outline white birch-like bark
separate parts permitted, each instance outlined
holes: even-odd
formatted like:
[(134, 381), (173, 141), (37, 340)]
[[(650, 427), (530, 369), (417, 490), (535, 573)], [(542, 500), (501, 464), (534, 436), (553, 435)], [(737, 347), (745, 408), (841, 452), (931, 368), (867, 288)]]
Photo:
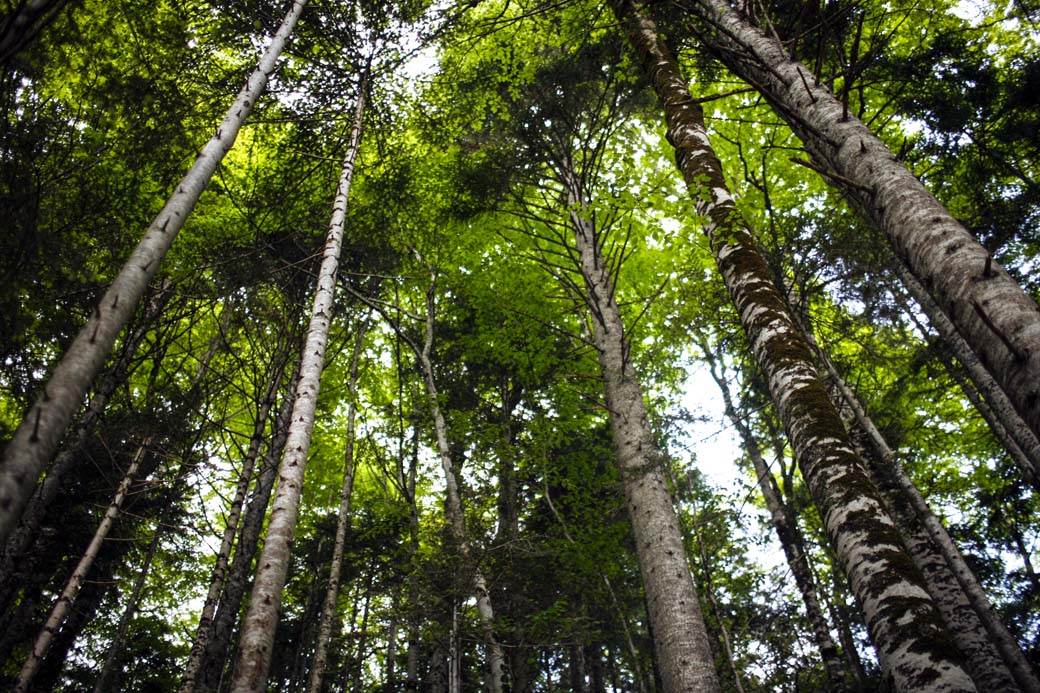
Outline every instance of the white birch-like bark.
[[(957, 645), (967, 655), (967, 664), (980, 689), (1012, 691), (1016, 686), (1023, 692), (1040, 693), (1040, 681), (1015, 640), (997, 615), (985, 592), (946, 529), (935, 515), (904, 469), (897, 453), (889, 446), (858, 398), (844, 380), (828, 357), (817, 346), (817, 352), (842, 400), (859, 426), (866, 434), (884, 468), (880, 472), (902, 497), (926, 533), (930, 552), (937, 552), (945, 562), (944, 572), (953, 577), (954, 586), (961, 594), (954, 596), (975, 612), (967, 617), (961, 613), (954, 613), (959, 605), (947, 609), (939, 595), (935, 595)], [(927, 578), (929, 571), (921, 567)]]
[(310, 693), (320, 693), (325, 672), (329, 640), (336, 615), (336, 608), (339, 592), (342, 564), (347, 532), (350, 523), (351, 501), (356, 465), (354, 452), (355, 440), (355, 425), (358, 396), (357, 390), (358, 366), (367, 325), (362, 322), (358, 329), (350, 366), (350, 401), (348, 406), (344, 461), (344, 472), (333, 552), (330, 562), (328, 582), (320, 617), (306, 691)]
[(130, 318), (170, 246), (220, 163), (233, 144), (241, 127), (272, 75), (288, 38), (305, 5), (305, 0), (296, 0), (264, 52), (255, 71), (251, 74), (214, 134), (201, 151), (112, 283), (96, 305), (91, 316), (56, 365), (38, 397), (5, 449), (0, 469), (0, 544), (4, 543), (18, 521), (44, 467), (52, 457), (73, 416), (82, 404), (87, 389), (108, 357), (119, 333)]
[(705, 128), (701, 107), (694, 101), (672, 55), (658, 36), (655, 23), (628, 0), (616, 0), (614, 7), (663, 106), (668, 127), (667, 135), (708, 237), (710, 248), (738, 313), (756, 361), (762, 371), (832, 545), (860, 605), (878, 654), (886, 684), (898, 691), (973, 691), (977, 689), (962, 665), (935, 604), (901, 542), (899, 531), (870, 481), (815, 368), (812, 355), (743, 219), (739, 215)]
[(494, 613), (485, 576), (473, 557), (447, 435), (447, 425), (439, 405), (439, 394), (434, 376), (431, 356), (434, 336), (435, 286), (432, 282), (427, 294), (427, 309), (424, 345), (416, 351), (427, 392), (428, 403), (434, 423), (439, 458), (445, 480), (445, 506), (450, 528), (463, 566), (472, 572), (472, 585), (487, 650), (486, 687), (492, 693), (503, 693), (504, 657), (502, 649), (494, 634)]
[(350, 140), (344, 160), (315, 291), (310, 324), (301, 358), (300, 371), (286, 445), (279, 469), (278, 488), (270, 516), (265, 542), (259, 560), (248, 609), (244, 618), (231, 690), (235, 693), (261, 692), (266, 688), (283, 589), (288, 571), (292, 539), (298, 518), (300, 500), (330, 325), (333, 313), (335, 289), (351, 183), (360, 142), (368, 75), (366, 67), (359, 85)]
[(52, 642), (68, 615), (79, 591), (120, 511), (125, 498), (152, 441), (150, 435), (140, 443), (125, 474), (92, 539), (62, 591), (42, 629), (36, 639), (32, 649), (18, 676), (13, 693), (25, 693), (30, 690), (33, 680)]
[[(906, 267), (900, 259), (895, 258), (891, 265), (903, 285), (955, 357), (961, 363), (982, 399), (982, 403), (973, 402), (997, 438), (1023, 473), (1024, 478), (1035, 487), (1040, 488), (1040, 441), (1014, 408), (1010, 400), (972, 350), (940, 307)], [(972, 395), (965, 387), (965, 395), (972, 399)]]
[(801, 139), (819, 169), (838, 182), (849, 202), (886, 233), (899, 257), (926, 288), (996, 380), (1034, 433), (1040, 436), (1040, 309), (1005, 270), (998, 266), (968, 230), (952, 216), (890, 150), (799, 62), (792, 60), (780, 41), (751, 25), (725, 0), (695, 0), (690, 7), (719, 30), (707, 38), (728, 68), (760, 90)]
[(281, 382), (281, 368), (276, 368), (257, 413), (248, 449), (244, 457), (233, 499), (230, 505), (216, 561), (211, 574), (210, 584), (199, 620), (180, 689), (181, 693), (191, 693), (195, 690), (197, 678), (200, 672), (205, 651), (213, 629), (213, 619), (223, 590), (231, 553), (248, 490), (253, 477), (254, 468), (264, 441), (268, 418)]

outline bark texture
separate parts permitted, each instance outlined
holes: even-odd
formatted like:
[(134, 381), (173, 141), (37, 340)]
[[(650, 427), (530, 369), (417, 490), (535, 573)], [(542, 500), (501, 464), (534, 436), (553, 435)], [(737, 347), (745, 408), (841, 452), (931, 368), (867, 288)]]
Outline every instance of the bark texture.
[(119, 514), (125, 499), (140, 467), (147, 454), (151, 441), (150, 436), (140, 443), (110, 505), (83, 555), (63, 589), (35, 642), (29, 655), (20, 672), (14, 688), (15, 693), (26, 693), (32, 685), (33, 680), (55, 637), (69, 613), (84, 581), (101, 549), (103, 543)]
[(334, 302), (334, 296), (350, 188), (360, 143), (368, 75), (367, 66), (359, 85), (350, 140), (344, 161), (317, 281), (310, 323), (301, 359), (299, 379), (285, 448), (278, 474), (278, 489), (271, 512), (264, 546), (259, 559), (248, 610), (244, 618), (231, 690), (235, 693), (263, 691), (266, 686), (283, 589), (289, 565), (291, 544), (298, 517), (300, 499), (307, 460)]
[(704, 126), (702, 110), (692, 97), (673, 57), (658, 36), (654, 22), (623, 0), (614, 5), (666, 112), (668, 140), (674, 145), (678, 164), (704, 223), (711, 250), (739, 315), (757, 364), (763, 373), (829, 537), (864, 614), (888, 685), (898, 690), (965, 691), (975, 690), (934, 604), (901, 541), (899, 532), (866, 474), (813, 363), (813, 355), (793, 319), (752, 236), (737, 211)]
[(305, 0), (296, 0), (264, 52), (257, 68), (249, 77), (212, 137), (202, 149), (191, 168), (181, 181), (94, 309), (92, 315), (54, 368), (39, 397), (29, 410), (5, 450), (0, 469), (0, 543), (5, 542), (18, 521), (43, 468), (54, 454), (72, 418), (82, 402), (88, 388), (109, 355), (117, 336), (131, 316), (169, 248), (218, 166), (232, 146), (242, 125), (273, 74), (285, 44), (305, 4)]
[(817, 167), (839, 181), (847, 200), (887, 234), (898, 256), (927, 289), (1002, 388), (1033, 432), (1040, 435), (1040, 312), (1037, 305), (977, 241), (865, 125), (851, 114), (837, 97), (816, 81), (811, 71), (789, 57), (781, 42), (748, 23), (726, 0), (694, 0), (689, 4), (700, 17), (717, 29), (705, 37), (727, 67), (759, 90), (801, 139)]
[(595, 228), (583, 212), (586, 203), (579, 183), (570, 171), (562, 171), (567, 189), (570, 218), (592, 318), (593, 340), (597, 349), (613, 437), (629, 517), (633, 530), (655, 648), (665, 691), (721, 691), (693, 577), (687, 563), (682, 535), (664, 474), (665, 456), (654, 441), (648, 420), (639, 379), (628, 356), (629, 348), (609, 271), (601, 256)]
[(328, 648), (332, 627), (336, 619), (336, 607), (339, 593), (342, 563), (347, 532), (350, 523), (351, 499), (356, 465), (354, 456), (358, 366), (366, 330), (363, 322), (358, 329), (350, 366), (350, 402), (348, 406), (345, 446), (344, 472), (333, 552), (329, 567), (329, 576), (323, 603), (307, 685), (307, 693), (320, 693), (326, 666)]

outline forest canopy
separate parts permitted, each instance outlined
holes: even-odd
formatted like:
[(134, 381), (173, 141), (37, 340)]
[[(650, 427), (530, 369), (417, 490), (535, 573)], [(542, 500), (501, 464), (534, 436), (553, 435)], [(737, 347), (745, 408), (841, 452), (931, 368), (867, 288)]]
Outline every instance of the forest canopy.
[(16, 691), (430, 691), (639, 691), (1040, 691), (1040, 14), (1035, 0), (669, 0), (126, 0), (0, 0), (0, 689)]

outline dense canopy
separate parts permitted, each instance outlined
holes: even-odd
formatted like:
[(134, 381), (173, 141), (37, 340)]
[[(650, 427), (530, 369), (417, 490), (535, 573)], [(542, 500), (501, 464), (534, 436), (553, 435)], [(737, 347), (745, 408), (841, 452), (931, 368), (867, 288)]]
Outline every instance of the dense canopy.
[(1040, 691), (1040, 27), (1036, 1), (526, 0), (2, 0), (0, 4), (0, 541), (0, 688), (18, 691), (640, 691)]

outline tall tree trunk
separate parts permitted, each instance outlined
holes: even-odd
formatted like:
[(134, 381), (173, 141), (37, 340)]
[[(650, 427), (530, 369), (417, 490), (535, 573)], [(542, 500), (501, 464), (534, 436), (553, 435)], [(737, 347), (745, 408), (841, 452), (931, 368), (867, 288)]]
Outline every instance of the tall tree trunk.
[(698, 16), (717, 29), (705, 37), (723, 63), (764, 95), (801, 139), (816, 165), (830, 182), (836, 181), (849, 202), (886, 233), (897, 253), (920, 283), (925, 286), (996, 380), (1034, 433), (1040, 436), (1040, 314), (1037, 305), (962, 225), (949, 213), (891, 151), (801, 64), (791, 59), (780, 41), (751, 25), (725, 0), (693, 0), (689, 5)]
[(966, 395), (986, 421), (994, 435), (1020, 469), (1028, 482), (1040, 490), (1040, 441), (1014, 408), (1007, 396), (977, 357), (938, 304), (934, 301), (901, 260), (894, 258), (890, 265), (912, 298), (920, 307), (949, 350), (962, 365), (977, 390), (973, 392), (963, 381), (963, 377), (951, 367), (951, 374), (960, 384)]
[(249, 607), (244, 619), (232, 687), (233, 693), (246, 693), (265, 690), (282, 593), (288, 571), (292, 538), (298, 517), (299, 505), (324, 361), (330, 323), (333, 315), (334, 298), (349, 192), (360, 142), (369, 67), (365, 67), (359, 84), (350, 140), (343, 165), (315, 292), (310, 325), (301, 359), (300, 376), (284, 454), (280, 467), (278, 489), (271, 512), (267, 533), (254, 581)]
[(877, 485), (890, 499), (888, 505), (906, 532), (908, 547), (925, 576), (958, 647), (967, 656), (967, 665), (981, 690), (1013, 690), (1016, 686), (1027, 693), (1040, 693), (1040, 682), (1015, 640), (995, 612), (986, 594), (945, 528), (932, 511), (902, 466), (897, 454), (888, 444), (860, 402), (827, 356), (817, 350), (840, 397), (867, 438), (874, 452), (872, 468)]
[(339, 594), (340, 578), (347, 532), (350, 522), (351, 500), (356, 464), (354, 457), (356, 411), (358, 400), (357, 386), (358, 380), (358, 366), (367, 325), (362, 321), (358, 328), (350, 365), (350, 389), (345, 440), (344, 472), (333, 552), (329, 568), (329, 576), (318, 628), (314, 654), (312, 658), (306, 693), (320, 693), (326, 665), (328, 646), (333, 624), (336, 620), (336, 607)]
[(666, 691), (720, 691), (710, 646), (672, 498), (664, 479), (665, 456), (654, 440), (644, 405), (641, 384), (630, 360), (628, 344), (609, 271), (602, 258), (595, 228), (586, 215), (586, 200), (575, 172), (561, 169), (580, 268), (586, 286), (585, 299), (592, 315), (593, 338), (598, 354), (613, 438), (647, 602), (647, 608), (654, 635), (654, 643)]
[(119, 688), (117, 681), (127, 634), (138, 609), (152, 564), (163, 534), (164, 526), (168, 513), (161, 513), (156, 523), (149, 546), (123, 610), (105, 660), (94, 687), (94, 693), (105, 693)]
[(420, 626), (419, 607), (420, 593), (418, 556), (419, 552), (419, 512), (416, 499), (416, 488), (418, 464), (418, 449), (419, 431), (416, 425), (413, 435), (413, 445), (406, 486), (409, 505), (409, 527), (408, 560), (409, 571), (407, 580), (408, 590), (408, 623), (405, 691), (419, 691), (418, 661), (419, 647), (419, 630)]
[(287, 39), (303, 9), (306, 0), (296, 0), (261, 57), (258, 67), (249, 77), (212, 137), (202, 149), (188, 173), (182, 179), (127, 261), (94, 309), (93, 313), (53, 370), (38, 399), (29, 410), (5, 450), (0, 469), (0, 544), (4, 543), (16, 525), (44, 467), (54, 454), (65, 431), (83, 399), (88, 388), (110, 353), (117, 336), (131, 316), (169, 248), (219, 164), (232, 146), (241, 127), (274, 71)]
[(431, 358), (434, 334), (435, 310), (435, 284), (432, 280), (427, 293), (427, 312), (425, 324), (425, 339), (421, 349), (415, 349), (426, 388), (428, 404), (433, 420), (440, 461), (445, 481), (445, 507), (449, 528), (464, 569), (471, 572), (471, 582), (487, 651), (486, 687), (492, 693), (502, 693), (504, 661), (502, 649), (494, 634), (494, 613), (485, 577), (473, 556), (449, 443), (447, 425), (439, 405), (439, 393), (436, 385)]
[(253, 479), (253, 471), (265, 438), (268, 418), (281, 383), (285, 360), (280, 358), (272, 370), (271, 379), (259, 405), (254, 423), (254, 429), (239, 474), (234, 496), (231, 502), (215, 564), (211, 574), (209, 587), (197, 627), (195, 636), (180, 688), (181, 693), (190, 693), (195, 690), (196, 680), (199, 674), (207, 644), (212, 634), (213, 620), (224, 586), (233, 545), (238, 532), (238, 526), (250, 484)]
[(962, 666), (935, 605), (901, 543), (900, 534), (868, 478), (813, 363), (812, 354), (772, 280), (768, 266), (736, 208), (706, 131), (700, 106), (693, 99), (671, 53), (658, 36), (655, 24), (626, 0), (617, 0), (615, 7), (665, 109), (669, 140), (676, 149), (677, 161), (704, 224), (711, 250), (740, 317), (756, 360), (767, 381), (805, 479), (823, 519), (829, 537), (864, 613), (888, 684), (899, 690), (919, 690), (927, 685), (936, 690), (970, 691), (976, 688)]
[(726, 415), (737, 430), (743, 441), (744, 447), (753, 466), (757, 484), (764, 498), (767, 510), (789, 567), (802, 598), (829, 684), (836, 690), (848, 685), (839, 650), (831, 637), (830, 628), (819, 602), (817, 588), (805, 549), (804, 540), (793, 513), (780, 497), (780, 493), (773, 475), (763, 457), (757, 440), (747, 423), (737, 413), (725, 374), (719, 370), (717, 361), (709, 345), (702, 340), (698, 343), (711, 374), (722, 392)]
[(54, 638), (71, 610), (77, 595), (121, 509), (123, 503), (152, 442), (150, 435), (140, 442), (114, 497), (84, 554), (71, 575), (38, 636), (29, 655), (20, 672), (14, 688), (15, 693), (25, 693), (29, 690), (33, 680)]
[[(248, 586), (251, 565), (258, 545), (266, 511), (277, 474), (278, 463), (285, 445), (294, 399), (290, 394), (286, 394), (274, 422), (274, 432), (250, 501), (244, 515), (234, 557), (228, 570), (224, 589), (215, 612), (211, 635), (206, 646), (194, 691), (212, 692), (218, 689), (228, 662), (228, 652), (233, 630), (238, 619), (242, 598)], [(286, 392), (294, 393), (299, 377), (298, 370)]]
[(397, 689), (397, 672), (396, 668), (398, 632), (399, 628), (399, 589), (395, 588), (391, 602), (391, 610), (387, 633), (385, 664), (384, 668), (385, 676), (385, 687), (386, 693), (395, 693)]

